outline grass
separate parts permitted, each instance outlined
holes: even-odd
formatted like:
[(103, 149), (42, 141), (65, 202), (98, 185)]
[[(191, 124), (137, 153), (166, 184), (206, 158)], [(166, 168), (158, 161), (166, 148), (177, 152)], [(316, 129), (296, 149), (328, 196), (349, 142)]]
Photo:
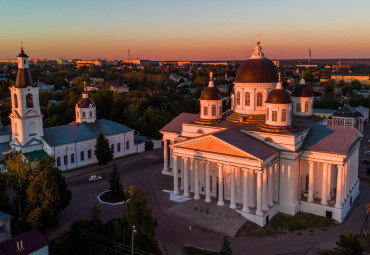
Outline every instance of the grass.
[[(248, 221), (237, 231), (236, 237), (254, 237), (271, 236), (279, 234), (291, 232), (304, 230), (312, 228), (321, 228), (335, 226), (336, 224), (334, 220), (327, 218), (307, 213), (299, 212), (294, 216), (292, 216), (280, 213), (276, 214), (263, 228), (254, 223)], [(298, 236), (302, 233), (297, 232)]]
[(218, 252), (214, 251), (212, 251), (195, 247), (189, 246), (184, 246), (184, 250), (186, 255), (215, 255), (219, 254)]
[(367, 183), (368, 186), (370, 186), (370, 179), (363, 177), (361, 177), (359, 176), (360, 181), (366, 183)]

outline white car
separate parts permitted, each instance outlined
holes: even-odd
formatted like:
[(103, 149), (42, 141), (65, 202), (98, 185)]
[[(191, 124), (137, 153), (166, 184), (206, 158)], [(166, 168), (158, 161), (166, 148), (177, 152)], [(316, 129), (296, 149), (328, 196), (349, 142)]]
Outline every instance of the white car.
[(369, 151), (365, 151), (364, 154), (366, 155), (370, 155), (370, 151), (368, 150)]
[(93, 175), (89, 177), (89, 182), (94, 182), (102, 180), (102, 177), (100, 176)]

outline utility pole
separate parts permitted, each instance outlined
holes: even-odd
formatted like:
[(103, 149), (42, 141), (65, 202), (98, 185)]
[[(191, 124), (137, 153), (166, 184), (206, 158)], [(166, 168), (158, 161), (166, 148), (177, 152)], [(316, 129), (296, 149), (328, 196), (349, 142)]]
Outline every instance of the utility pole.
[(134, 236), (136, 233), (137, 232), (136, 229), (135, 224), (132, 229), (132, 244), (131, 255), (134, 255)]

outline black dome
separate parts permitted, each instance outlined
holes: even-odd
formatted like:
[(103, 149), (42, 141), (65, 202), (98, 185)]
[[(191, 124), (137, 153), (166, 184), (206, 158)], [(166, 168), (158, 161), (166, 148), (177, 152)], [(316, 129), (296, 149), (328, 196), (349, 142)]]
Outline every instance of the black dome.
[(83, 98), (79, 100), (77, 104), (79, 108), (90, 108), (90, 103), (93, 108), (95, 105), (93, 101), (91, 99), (87, 98)]
[(313, 93), (312, 89), (309, 85), (305, 84), (300, 84), (302, 85), (295, 86), (291, 94), (291, 96), (296, 97), (313, 97)]
[(204, 88), (201, 94), (200, 100), (222, 100), (222, 96), (220, 90), (215, 87), (208, 87)]
[(291, 103), (291, 99), (289, 94), (286, 90), (282, 89), (274, 89), (269, 93), (267, 98), (266, 103), (282, 104), (286, 104)]
[(242, 63), (238, 69), (236, 73), (235, 82), (246, 83), (259, 83), (278, 82), (278, 72), (277, 68), (274, 63), (270, 60), (266, 58), (262, 58), (258, 59), (249, 59)]

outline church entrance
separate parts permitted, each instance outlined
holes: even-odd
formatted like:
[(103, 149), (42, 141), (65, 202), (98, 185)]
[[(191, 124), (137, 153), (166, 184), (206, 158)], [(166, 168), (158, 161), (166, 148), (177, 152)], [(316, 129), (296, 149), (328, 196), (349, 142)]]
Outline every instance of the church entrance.
[[(219, 196), (219, 177), (217, 177), (216, 182), (217, 182), (216, 185), (217, 192), (216, 195), (217, 199)], [(223, 178), (223, 186), (222, 191), (224, 195), (225, 193), (224, 192), (225, 182), (225, 178)]]

